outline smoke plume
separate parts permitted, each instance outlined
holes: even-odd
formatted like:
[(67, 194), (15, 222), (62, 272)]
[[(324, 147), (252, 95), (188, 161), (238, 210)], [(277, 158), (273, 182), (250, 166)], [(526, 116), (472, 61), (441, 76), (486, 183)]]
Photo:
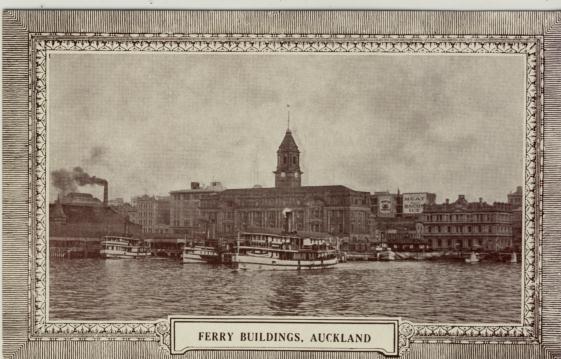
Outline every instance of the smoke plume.
[(63, 169), (59, 169), (51, 172), (52, 183), (59, 191), (63, 195), (76, 191), (78, 186), (93, 185), (106, 185), (107, 181), (104, 179), (91, 176), (80, 167), (75, 167), (71, 170)]
[(103, 146), (95, 146), (90, 149), (90, 152), (89, 157), (84, 160), (84, 164), (90, 165), (107, 164), (106, 153), (107, 155), (107, 148)]

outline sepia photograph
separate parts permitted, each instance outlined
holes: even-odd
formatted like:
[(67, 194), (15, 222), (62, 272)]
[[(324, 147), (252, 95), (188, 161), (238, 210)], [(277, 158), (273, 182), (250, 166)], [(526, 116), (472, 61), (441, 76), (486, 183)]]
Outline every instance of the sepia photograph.
[(521, 320), (521, 279), (525, 97), (525, 57), (512, 55), (326, 54), (219, 54), (63, 53), (51, 54), (48, 60), (49, 272), (49, 314), (51, 319), (128, 319), (151, 320), (174, 314), (237, 316), (395, 316), (418, 322), (445, 322), (515, 323)]

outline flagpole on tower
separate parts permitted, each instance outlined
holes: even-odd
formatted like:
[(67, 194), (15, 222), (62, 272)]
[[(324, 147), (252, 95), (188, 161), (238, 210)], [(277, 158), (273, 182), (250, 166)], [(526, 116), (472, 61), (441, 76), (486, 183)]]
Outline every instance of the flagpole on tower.
[(287, 130), (290, 130), (290, 106), (291, 105), (287, 104)]

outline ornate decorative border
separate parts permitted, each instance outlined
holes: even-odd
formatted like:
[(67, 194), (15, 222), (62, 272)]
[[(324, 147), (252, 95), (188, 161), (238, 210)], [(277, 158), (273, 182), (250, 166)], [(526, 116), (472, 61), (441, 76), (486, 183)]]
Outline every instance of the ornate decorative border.
[[(508, 54), (526, 56), (525, 207), (523, 269), (523, 302), (522, 319), (520, 325), (484, 324), (457, 325), (453, 324), (412, 324), (405, 322), (408, 328), (399, 329), (414, 343), (537, 343), (539, 338), (540, 291), (541, 198), (540, 194), (541, 174), (543, 83), (543, 38), (539, 36), (388, 36), (352, 35), (317, 35), (169, 34), (118, 34), (72, 33), (66, 34), (30, 33), (30, 74), (29, 91), (30, 97), (29, 140), (36, 148), (30, 147), (30, 208), (31, 218), (29, 270), (32, 274), (29, 285), (30, 307), (30, 320), (29, 339), (36, 340), (80, 339), (90, 335), (99, 340), (142, 340), (155, 341), (164, 334), (161, 322), (69, 322), (49, 321), (47, 288), (48, 240), (47, 232), (48, 218), (46, 198), (47, 184), (47, 107), (47, 58), (49, 53), (65, 51), (128, 52), (170, 52), (193, 53), (234, 52), (255, 53), (266, 52), (344, 53), (457, 54)], [(399, 344), (407, 347), (408, 339)]]

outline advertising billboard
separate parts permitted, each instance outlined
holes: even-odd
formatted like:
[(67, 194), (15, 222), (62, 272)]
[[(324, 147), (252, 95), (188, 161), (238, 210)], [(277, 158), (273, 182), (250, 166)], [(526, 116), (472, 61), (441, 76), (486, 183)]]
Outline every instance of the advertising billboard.
[(395, 203), (392, 195), (382, 195), (378, 197), (378, 215), (384, 217), (389, 217), (394, 215), (395, 213)]
[(407, 193), (403, 194), (403, 214), (419, 214), (423, 212), (423, 205), (428, 203), (428, 197), (426, 192), (421, 193)]

